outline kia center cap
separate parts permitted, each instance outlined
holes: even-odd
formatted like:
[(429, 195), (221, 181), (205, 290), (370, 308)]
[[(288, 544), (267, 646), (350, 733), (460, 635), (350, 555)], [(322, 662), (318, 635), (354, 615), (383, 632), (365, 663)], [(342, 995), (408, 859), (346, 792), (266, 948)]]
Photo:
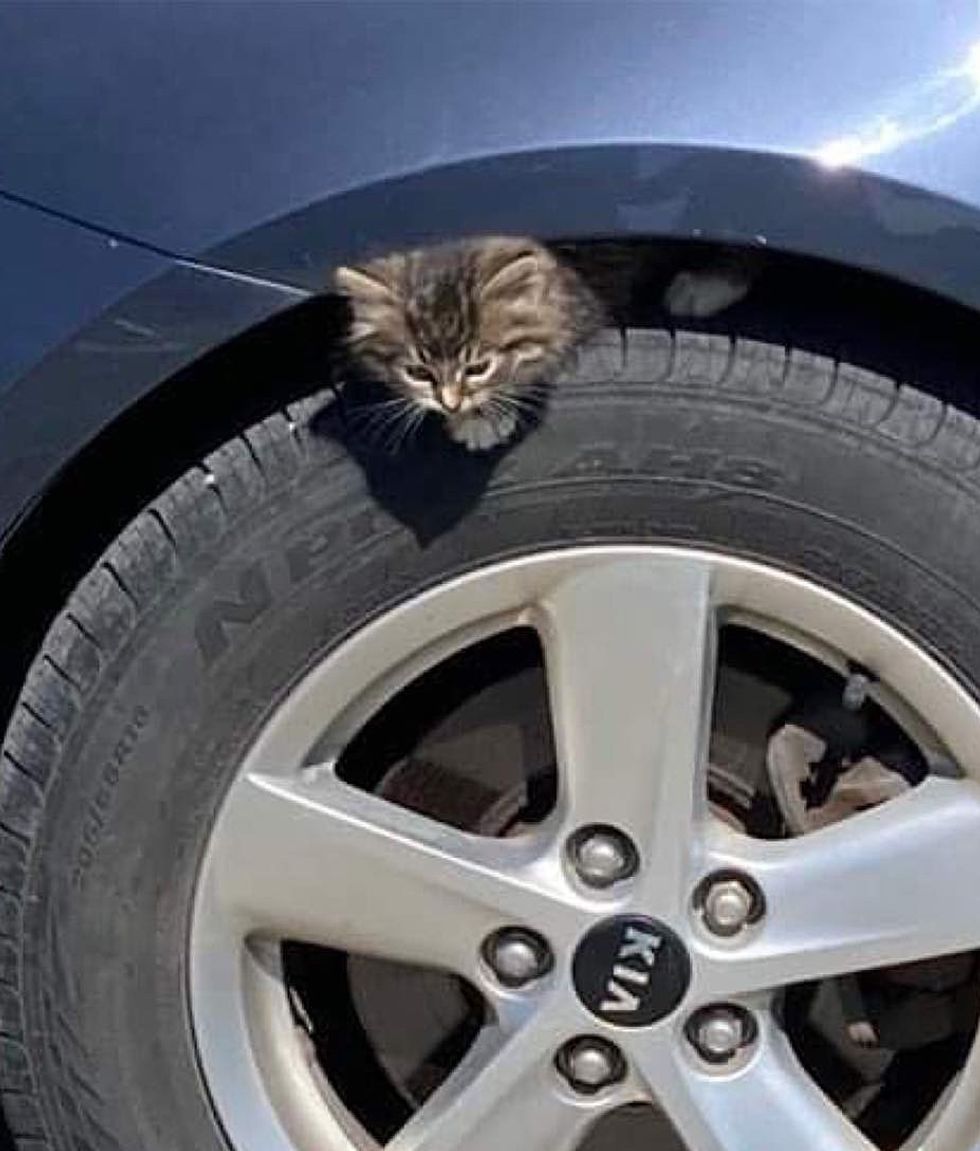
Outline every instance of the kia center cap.
[(578, 945), (572, 966), (573, 981), (579, 998), (592, 1014), (606, 1023), (627, 1028), (649, 1026), (671, 1013), (682, 1000), (690, 981), (690, 961), (685, 947), (677, 935), (662, 923), (644, 916), (622, 915), (604, 920), (589, 931)]

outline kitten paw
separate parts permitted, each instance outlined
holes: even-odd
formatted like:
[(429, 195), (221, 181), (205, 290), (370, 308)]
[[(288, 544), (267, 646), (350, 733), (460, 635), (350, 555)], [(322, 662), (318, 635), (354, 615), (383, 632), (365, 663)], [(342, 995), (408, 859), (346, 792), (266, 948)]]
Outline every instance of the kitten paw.
[(448, 423), (449, 436), (455, 441), (462, 444), (470, 451), (488, 450), (504, 442), (513, 435), (517, 427), (517, 420), (510, 412), (497, 417), (474, 413)]
[(710, 269), (702, 271), (684, 271), (675, 276), (665, 292), (664, 304), (668, 312), (674, 317), (706, 318), (714, 315), (737, 303), (746, 296), (752, 285), (754, 276), (737, 269)]

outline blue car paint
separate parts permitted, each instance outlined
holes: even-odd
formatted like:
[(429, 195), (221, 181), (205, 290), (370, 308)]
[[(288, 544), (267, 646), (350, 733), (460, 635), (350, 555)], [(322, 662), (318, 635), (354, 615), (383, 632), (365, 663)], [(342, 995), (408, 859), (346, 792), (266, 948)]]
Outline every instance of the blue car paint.
[(647, 234), (759, 243), (880, 271), (978, 307), (980, 295), (980, 14), (973, 0), (680, 0), (664, 2), (492, 0), (296, 3), (26, 3), (0, 5), (0, 299), (13, 301), (0, 332), (0, 535), (72, 454), (158, 381), (251, 323), (321, 286), (335, 261), (401, 243), (490, 228), (554, 236)]
[(39, 352), (57, 346), (66, 332), (95, 320), (107, 300), (118, 297), (167, 269), (168, 261), (135, 245), (126, 245), (0, 197), (0, 405), (5, 385), (8, 389)]
[[(296, 300), (295, 293), (183, 264), (165, 261), (140, 249), (110, 250), (103, 239), (101, 248), (84, 231), (87, 284), (109, 294), (117, 292), (128, 276), (136, 284), (155, 265), (149, 281), (102, 312), (77, 335), (58, 344), (25, 375), (9, 381), (0, 393), (0, 528), (10, 530), (68, 460), (140, 396), (229, 337), (249, 328)], [(45, 294), (43, 282), (14, 306), (14, 314), (51, 316), (53, 325), (63, 321), (65, 313), (91, 308), (91, 299), (81, 301), (61, 290)], [(61, 311), (53, 313), (52, 300)]]
[(901, 116), (919, 138), (869, 158), (868, 170), (968, 203), (980, 201), (977, 124), (960, 121), (930, 136), (923, 127), (950, 95), (928, 89), (943, 73), (963, 66), (980, 34), (980, 15), (973, 0), (638, 0), (395, 2), (195, 3), (4, 4), (0, 9), (0, 156), (4, 157), (0, 188), (173, 252), (197, 256), (239, 234), (347, 191), (403, 175), (483, 156), (619, 143), (666, 144), (809, 155), (883, 117)]

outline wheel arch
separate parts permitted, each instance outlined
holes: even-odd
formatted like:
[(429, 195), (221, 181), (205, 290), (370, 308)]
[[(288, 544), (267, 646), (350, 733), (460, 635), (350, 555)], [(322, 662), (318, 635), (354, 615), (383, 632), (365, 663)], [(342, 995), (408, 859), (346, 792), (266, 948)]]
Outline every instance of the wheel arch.
[[(765, 245), (771, 262), (760, 289), (746, 303), (707, 328), (799, 345), (910, 380), (972, 412), (977, 408), (971, 368), (980, 355), (980, 280), (965, 275), (964, 264), (980, 262), (972, 209), (860, 173), (823, 171), (811, 160), (710, 149), (620, 145), (504, 155), (434, 168), (342, 194), (265, 225), (210, 251), (200, 262), (178, 261), (169, 272), (131, 293), (60, 345), (0, 398), (0, 450), (44, 433), (45, 453), (26, 453), (20, 502), (0, 529), (0, 596), (25, 605), (4, 638), (0, 718), (54, 612), (94, 558), (147, 500), (216, 444), (268, 413), (327, 382), (327, 354), (342, 318), (335, 300), (319, 292), (336, 262), (389, 248), (474, 232), (524, 232), (575, 243), (611, 241), (670, 248), (675, 258), (720, 244)], [(94, 387), (102, 398), (80, 421), (71, 416), (73, 394)], [(902, 212), (916, 224), (913, 237), (890, 226)], [(44, 425), (51, 410), (66, 412), (49, 437)]]
[(816, 156), (718, 146), (623, 141), (475, 155), (459, 162), (426, 164), (369, 184), (335, 192), (212, 247), (202, 259), (221, 267), (314, 291), (321, 289), (328, 269), (348, 259), (467, 234), (497, 232), (534, 235), (548, 240), (599, 237), (607, 239), (654, 238), (754, 246), (831, 262), (885, 276), (980, 309), (980, 205), (955, 201), (924, 186), (897, 182), (869, 171), (832, 166)]

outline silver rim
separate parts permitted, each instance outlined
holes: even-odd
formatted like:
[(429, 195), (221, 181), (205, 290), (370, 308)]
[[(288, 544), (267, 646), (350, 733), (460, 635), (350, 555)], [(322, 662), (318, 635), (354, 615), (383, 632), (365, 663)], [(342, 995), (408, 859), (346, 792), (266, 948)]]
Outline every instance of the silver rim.
[[(652, 1101), (665, 1112), (691, 1151), (739, 1151), (774, 1145), (837, 1151), (873, 1147), (806, 1076), (770, 1009), (775, 991), (791, 983), (980, 948), (980, 731), (980, 714), (974, 701), (934, 660), (872, 614), (808, 582), (762, 565), (692, 550), (630, 547), (568, 549), (495, 565), (428, 591), (363, 629), (322, 662), (281, 704), (244, 761), (216, 821), (199, 879), (190, 943), (191, 1007), (201, 1064), (215, 1107), (236, 1151), (342, 1151), (373, 1146), (323, 1079), (292, 1024), (276, 941), (289, 938), (456, 972), (481, 990), (494, 1016), (455, 1073), (388, 1144), (395, 1151), (497, 1151), (518, 1139), (525, 1151), (575, 1149), (598, 1116), (627, 1102)], [(893, 697), (927, 721), (964, 773), (962, 780), (931, 778), (899, 799), (798, 840), (764, 841), (740, 835), (710, 815), (704, 777), (718, 624), (729, 617), (753, 618), (835, 661), (841, 653), (879, 671)], [(324, 746), (340, 749), (366, 716), (424, 670), (480, 638), (518, 624), (534, 626), (544, 649), (560, 773), (558, 805), (548, 822), (518, 839), (485, 839), (453, 829), (342, 783)], [(575, 946), (600, 919), (630, 912), (668, 924), (688, 948), (692, 980), (678, 1009), (652, 1025), (630, 1030), (600, 1021), (580, 1001), (570, 975)], [(692, 892), (717, 870), (750, 875), (765, 894), (765, 917), (733, 938), (712, 934), (692, 908)], [(980, 1131), (980, 1062), (975, 1049), (919, 1138), (930, 1151), (971, 1147)], [(576, 830), (594, 825), (615, 827), (637, 846), (636, 874), (607, 887), (581, 882), (565, 849)], [(700, 1009), (721, 1001), (749, 1011), (757, 1029), (750, 1047), (720, 1067), (698, 1058), (685, 1027)], [(511, 924), (529, 928), (549, 944), (555, 963), (545, 976), (515, 989), (496, 979), (485, 958), (485, 942)], [(556, 1054), (582, 1034), (612, 1042), (624, 1059), (623, 1074), (600, 1091), (574, 1090), (556, 1069)], [(588, 1073), (602, 1061), (586, 1052)]]

